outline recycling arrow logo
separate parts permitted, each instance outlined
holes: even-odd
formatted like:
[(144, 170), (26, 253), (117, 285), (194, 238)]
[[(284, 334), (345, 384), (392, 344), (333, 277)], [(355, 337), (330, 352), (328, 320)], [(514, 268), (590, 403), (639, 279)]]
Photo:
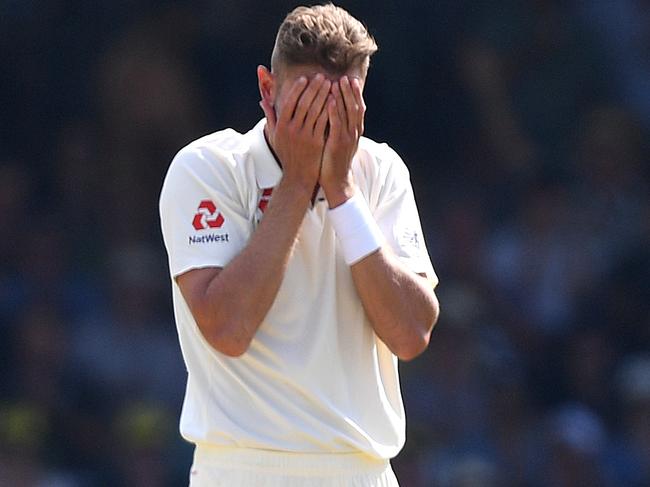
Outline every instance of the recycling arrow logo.
[(220, 228), (224, 222), (224, 218), (222, 214), (216, 210), (218, 209), (212, 200), (202, 200), (198, 206), (197, 211), (193, 218), (192, 225), (197, 231), (212, 228)]

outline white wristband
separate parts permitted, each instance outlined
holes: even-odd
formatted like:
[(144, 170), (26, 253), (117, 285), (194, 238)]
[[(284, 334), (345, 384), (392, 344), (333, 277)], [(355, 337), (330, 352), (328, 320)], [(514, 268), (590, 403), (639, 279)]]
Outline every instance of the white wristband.
[(362, 196), (357, 194), (336, 208), (329, 210), (328, 215), (339, 241), (346, 264), (352, 265), (381, 247), (383, 242), (383, 236), (379, 227), (374, 219), (366, 202)]

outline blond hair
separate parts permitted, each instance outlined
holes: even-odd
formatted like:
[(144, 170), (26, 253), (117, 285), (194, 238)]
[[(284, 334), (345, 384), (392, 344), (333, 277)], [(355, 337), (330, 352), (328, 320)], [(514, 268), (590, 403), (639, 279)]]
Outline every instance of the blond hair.
[(329, 3), (310, 7), (301, 6), (296, 8), (287, 15), (279, 28), (271, 59), (272, 70), (276, 71), (284, 66), (307, 65), (311, 64), (321, 66), (329, 73), (342, 75), (352, 67), (361, 66), (367, 71), (370, 57), (378, 48), (376, 43), (363, 24), (342, 8)]

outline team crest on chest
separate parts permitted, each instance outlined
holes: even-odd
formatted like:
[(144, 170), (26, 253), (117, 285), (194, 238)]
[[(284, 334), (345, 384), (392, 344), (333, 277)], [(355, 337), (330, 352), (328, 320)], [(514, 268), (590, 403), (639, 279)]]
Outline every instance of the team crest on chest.
[(271, 199), (273, 190), (275, 188), (264, 188), (260, 196), (256, 210), (255, 214), (255, 218), (257, 225), (261, 221)]

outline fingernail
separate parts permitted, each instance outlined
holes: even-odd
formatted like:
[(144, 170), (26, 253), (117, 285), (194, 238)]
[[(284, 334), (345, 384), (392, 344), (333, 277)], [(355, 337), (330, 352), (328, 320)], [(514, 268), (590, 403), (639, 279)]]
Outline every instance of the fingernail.
[(307, 80), (308, 79), (304, 76), (301, 76), (298, 80), (299, 83), (304, 84)]

